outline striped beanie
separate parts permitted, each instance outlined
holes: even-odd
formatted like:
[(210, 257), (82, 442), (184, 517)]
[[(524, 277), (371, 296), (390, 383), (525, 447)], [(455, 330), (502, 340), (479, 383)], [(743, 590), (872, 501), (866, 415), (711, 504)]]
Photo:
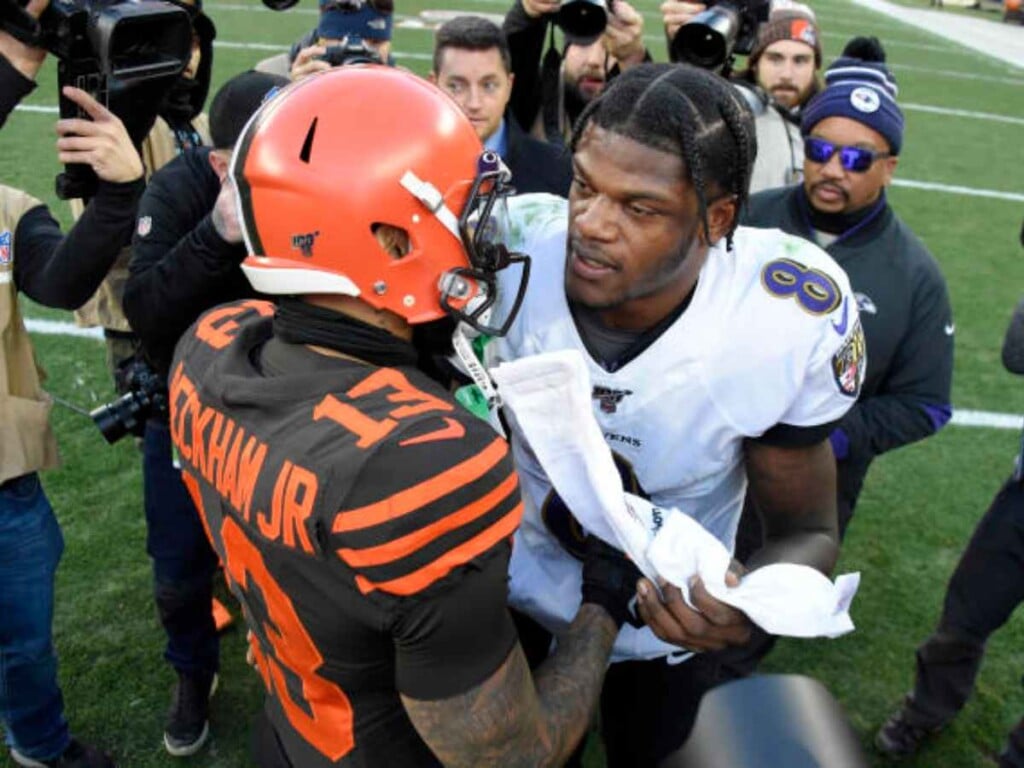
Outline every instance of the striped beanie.
[(815, 59), (815, 71), (821, 67), (822, 53), (820, 34), (813, 11), (805, 5), (793, 3), (773, 10), (768, 20), (759, 26), (755, 43), (748, 58), (748, 65), (753, 67), (769, 45), (779, 41), (790, 40), (806, 44), (813, 50)]
[(870, 127), (885, 138), (893, 155), (898, 155), (901, 150), (904, 126), (904, 115), (895, 101), (898, 90), (895, 79), (884, 63), (845, 56), (836, 60), (825, 72), (825, 88), (813, 97), (803, 109), (801, 123), (801, 132), (805, 136), (823, 119), (836, 116), (849, 118)]

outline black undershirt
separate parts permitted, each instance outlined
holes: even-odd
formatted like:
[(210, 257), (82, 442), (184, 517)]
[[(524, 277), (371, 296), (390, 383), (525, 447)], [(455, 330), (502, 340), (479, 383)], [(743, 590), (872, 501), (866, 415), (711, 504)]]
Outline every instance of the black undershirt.
[(684, 300), (664, 318), (649, 329), (637, 330), (609, 328), (600, 318), (600, 312), (569, 301), (569, 307), (577, 329), (587, 351), (595, 361), (608, 372), (614, 372), (627, 364), (644, 352), (680, 317), (690, 304), (696, 288), (696, 283)]

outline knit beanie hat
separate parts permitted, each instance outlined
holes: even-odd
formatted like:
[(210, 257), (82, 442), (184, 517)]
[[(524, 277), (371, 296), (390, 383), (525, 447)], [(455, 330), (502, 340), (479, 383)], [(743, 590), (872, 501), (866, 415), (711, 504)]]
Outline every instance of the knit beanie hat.
[(904, 126), (904, 115), (895, 101), (898, 90), (893, 75), (883, 63), (878, 61), (870, 61), (844, 56), (836, 60), (824, 74), (826, 87), (812, 98), (802, 111), (801, 132), (805, 137), (823, 119), (836, 116), (852, 119), (875, 130), (887, 140), (892, 155), (898, 155), (901, 149)]
[(820, 69), (822, 61), (822, 51), (820, 41), (820, 34), (813, 11), (805, 5), (794, 4), (773, 10), (768, 20), (759, 27), (756, 41), (748, 58), (748, 66), (754, 66), (767, 47), (778, 41), (789, 40), (804, 43), (813, 49), (815, 58), (815, 69)]
[(319, 0), (320, 16), (317, 30), (319, 37), (329, 39), (343, 39), (347, 37), (357, 36), (362, 39), (384, 41), (392, 39), (393, 10), (394, 6), (393, 0)]

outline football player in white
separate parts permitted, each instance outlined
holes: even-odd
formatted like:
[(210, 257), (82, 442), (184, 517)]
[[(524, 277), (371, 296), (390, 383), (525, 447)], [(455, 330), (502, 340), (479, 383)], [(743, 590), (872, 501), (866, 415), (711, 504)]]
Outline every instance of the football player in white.
[[(745, 200), (756, 145), (752, 116), (733, 87), (713, 74), (684, 65), (643, 65), (625, 72), (581, 114), (572, 139), (574, 177), (569, 200), (531, 194), (512, 201), (512, 249), (532, 255), (530, 289), (509, 334), (487, 346), (488, 364), (548, 351), (577, 348), (584, 353), (593, 385), (593, 410), (630, 491), (689, 514), (731, 548), (748, 483), (765, 519), (766, 545), (751, 559), (750, 568), (781, 561), (806, 564), (828, 574), (838, 555), (834, 462), (827, 437), (833, 425), (855, 401), (863, 375), (864, 347), (856, 306), (845, 273), (818, 247), (775, 230), (736, 228), (737, 215)], [(752, 626), (744, 614), (711, 598), (699, 583), (693, 588), (696, 610), (687, 607), (676, 587), (665, 588), (663, 602), (649, 582), (638, 583), (638, 612), (648, 626), (621, 630), (602, 696), (602, 728), (609, 766), (653, 766), (681, 745), (690, 731), (701, 694), (725, 678), (713, 654), (696, 653), (744, 643)], [(579, 606), (580, 560), (585, 533), (553, 489), (522, 436), (513, 431), (512, 441), (526, 506), (511, 562), (510, 601), (525, 618), (520, 625), (523, 644), (536, 637), (535, 659), (547, 653), (551, 636), (566, 628)]]

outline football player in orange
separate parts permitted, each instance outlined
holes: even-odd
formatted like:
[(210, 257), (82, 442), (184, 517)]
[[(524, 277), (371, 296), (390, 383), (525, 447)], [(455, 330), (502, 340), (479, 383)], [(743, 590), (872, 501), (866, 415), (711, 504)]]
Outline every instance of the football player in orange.
[(530, 766), (563, 764), (588, 726), (613, 642), (635, 592), (637, 572), (620, 554), (593, 540), (586, 549), (581, 608), (551, 657), (531, 674), (506, 607), (509, 545), (523, 508), (506, 441), (452, 399), (444, 386), (425, 372), (458, 321), (490, 333), (501, 333), (513, 318), (491, 317), (497, 272), (510, 268), (528, 276), (528, 258), (509, 252), (498, 238), (508, 174), (495, 154), (484, 151), (470, 122), (442, 91), (409, 73), (373, 65), (344, 67), (297, 82), (263, 106), (241, 135), (215, 216), (238, 214), (234, 232), (250, 249), (242, 268), (258, 292), (280, 296), (275, 303), (251, 300), (214, 309), (199, 320), (179, 343), (170, 376), (171, 427), (188, 485), (250, 626), (253, 657), (267, 688), (266, 703), (253, 757), (260, 766)]

